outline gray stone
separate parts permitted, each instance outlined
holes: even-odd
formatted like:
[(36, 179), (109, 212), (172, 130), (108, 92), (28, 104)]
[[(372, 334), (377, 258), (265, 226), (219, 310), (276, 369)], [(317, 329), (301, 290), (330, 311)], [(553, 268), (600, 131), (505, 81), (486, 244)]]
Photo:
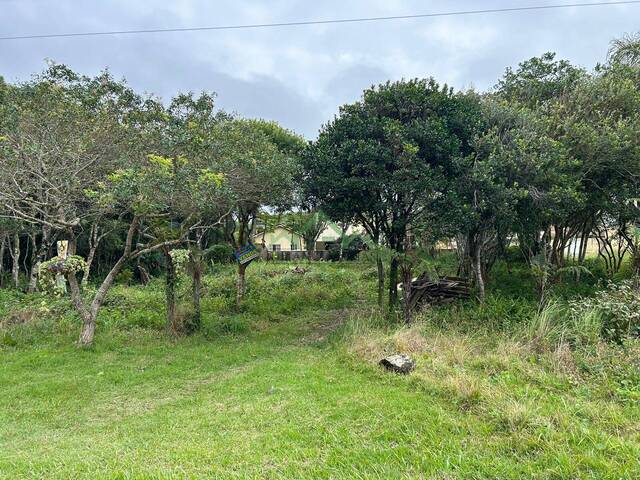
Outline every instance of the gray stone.
[(396, 354), (385, 357), (379, 363), (379, 364), (389, 370), (394, 372), (403, 374), (407, 374), (412, 371), (415, 367), (415, 361), (409, 357), (403, 354)]

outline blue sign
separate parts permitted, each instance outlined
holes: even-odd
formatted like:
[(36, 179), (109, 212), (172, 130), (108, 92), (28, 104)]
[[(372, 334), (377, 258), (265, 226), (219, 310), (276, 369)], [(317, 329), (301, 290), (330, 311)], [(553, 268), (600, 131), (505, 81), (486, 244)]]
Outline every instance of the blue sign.
[(259, 257), (259, 253), (257, 249), (253, 244), (249, 243), (249, 244), (241, 248), (233, 254), (240, 265), (246, 264)]

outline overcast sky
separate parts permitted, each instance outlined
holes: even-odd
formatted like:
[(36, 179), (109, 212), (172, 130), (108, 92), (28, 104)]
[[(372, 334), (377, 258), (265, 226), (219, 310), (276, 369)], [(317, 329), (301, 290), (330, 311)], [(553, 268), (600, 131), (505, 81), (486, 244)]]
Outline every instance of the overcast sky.
[[(524, 59), (550, 51), (590, 69), (605, 58), (609, 40), (624, 33), (640, 30), (640, 5), (630, 5), (434, 18), (353, 24), (290, 27), (255, 30), (242, 30), (7, 41), (0, 42), (0, 74), (8, 81), (20, 81), (43, 69), (47, 58), (67, 64), (80, 73), (92, 75), (108, 67), (116, 77), (124, 77), (137, 90), (159, 95), (166, 100), (179, 91), (216, 91), (220, 107), (244, 116), (271, 119), (311, 139), (322, 124), (333, 117), (341, 103), (356, 101), (365, 87), (391, 79), (432, 76), (457, 88), (489, 89), (508, 65), (514, 66)], [(203, 26), (413, 14), (574, 2), (566, 0), (330, 0), (326, 1), (264, 0), (259, 1), (151, 0), (0, 0), (0, 35)]]

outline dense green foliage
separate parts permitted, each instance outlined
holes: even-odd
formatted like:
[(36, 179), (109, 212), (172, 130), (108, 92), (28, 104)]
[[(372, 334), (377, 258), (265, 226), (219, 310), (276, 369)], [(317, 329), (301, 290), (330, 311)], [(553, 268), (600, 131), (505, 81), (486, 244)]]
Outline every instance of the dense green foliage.
[[(391, 259), (390, 274), (395, 280), (397, 256), (401, 254), (404, 277), (410, 277), (412, 260), (407, 253), (411, 248), (423, 247), (445, 238), (456, 237), (459, 259), (459, 273), (473, 278), (481, 298), (493, 264), (514, 238), (534, 268), (536, 264), (551, 276), (565, 268), (569, 249), (579, 264), (584, 263), (589, 237), (596, 236), (611, 275), (616, 273), (627, 250), (637, 259), (637, 249), (630, 232), (638, 222), (639, 210), (634, 201), (640, 193), (640, 120), (637, 114), (640, 95), (640, 68), (625, 55), (615, 55), (616, 48), (629, 50), (632, 40), (615, 43), (611, 61), (589, 73), (550, 53), (522, 62), (517, 69), (508, 68), (493, 92), (479, 96), (472, 92), (455, 94), (432, 79), (389, 83), (365, 91), (359, 102), (343, 106), (335, 120), (325, 125), (305, 157), (306, 191), (335, 220), (357, 220), (377, 243), (383, 243), (397, 254)], [(546, 279), (538, 286), (542, 297), (546, 286)], [(395, 291), (390, 291), (390, 304), (395, 301)]]

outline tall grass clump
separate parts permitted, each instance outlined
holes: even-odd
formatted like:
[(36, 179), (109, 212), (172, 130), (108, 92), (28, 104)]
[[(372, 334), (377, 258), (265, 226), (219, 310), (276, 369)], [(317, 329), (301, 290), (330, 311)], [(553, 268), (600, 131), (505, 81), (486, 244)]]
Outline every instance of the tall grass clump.
[(556, 300), (551, 300), (532, 317), (529, 323), (524, 326), (525, 338), (538, 350), (554, 350), (564, 345), (568, 345), (572, 347), (577, 347), (596, 344), (600, 341), (603, 323), (601, 313), (596, 309), (575, 309), (569, 304)]
[(600, 341), (612, 341), (621, 344), (627, 339), (640, 336), (640, 294), (628, 280), (616, 284), (611, 282), (603, 289), (599, 290), (591, 297), (582, 297), (567, 301), (551, 300), (533, 316), (525, 328), (526, 338), (536, 346), (543, 348), (556, 348), (564, 343), (572, 347), (578, 347), (596, 344)]

